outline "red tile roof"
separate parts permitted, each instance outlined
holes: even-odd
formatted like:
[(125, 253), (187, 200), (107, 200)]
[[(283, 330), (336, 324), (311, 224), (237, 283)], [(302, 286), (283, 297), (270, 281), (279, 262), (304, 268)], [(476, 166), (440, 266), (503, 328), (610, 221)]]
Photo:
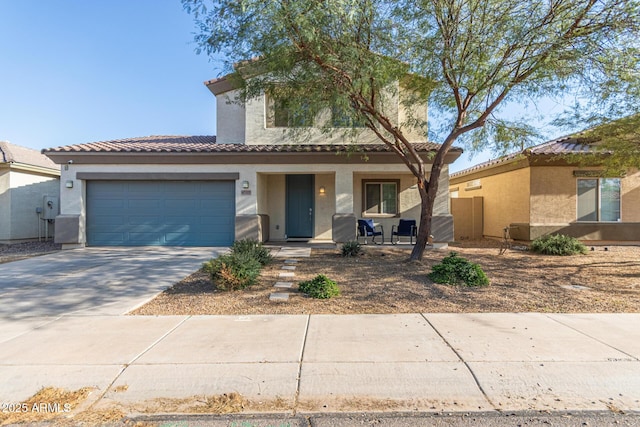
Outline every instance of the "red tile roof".
[[(316, 152), (322, 153), (355, 151), (368, 152), (390, 152), (391, 150), (384, 144), (285, 144), (263, 145), (231, 144), (216, 144), (216, 136), (147, 136), (149, 137), (132, 138), (72, 145), (65, 146), (43, 150), (43, 153), (79, 153), (83, 152), (100, 153), (225, 153), (293, 153)], [(420, 152), (436, 151), (440, 145), (433, 143), (416, 143), (412, 145)], [(452, 148), (453, 152), (462, 152), (460, 148)]]

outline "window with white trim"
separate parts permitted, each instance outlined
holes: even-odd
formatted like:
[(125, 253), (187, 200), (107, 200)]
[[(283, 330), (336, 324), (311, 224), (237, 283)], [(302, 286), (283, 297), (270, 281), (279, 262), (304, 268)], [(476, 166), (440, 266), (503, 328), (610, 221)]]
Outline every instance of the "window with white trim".
[(591, 179), (577, 179), (577, 221), (583, 221), (616, 222), (621, 220), (621, 190), (621, 180), (618, 178), (595, 178)]
[(364, 189), (364, 214), (368, 216), (383, 215), (394, 215), (398, 214), (398, 192), (399, 182), (395, 180), (391, 181), (363, 181)]

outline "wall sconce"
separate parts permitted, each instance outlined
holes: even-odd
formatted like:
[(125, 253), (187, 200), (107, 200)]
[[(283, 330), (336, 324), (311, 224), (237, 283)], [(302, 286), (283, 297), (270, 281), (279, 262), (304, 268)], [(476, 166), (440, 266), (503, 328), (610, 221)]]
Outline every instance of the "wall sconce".
[(242, 188), (245, 189), (249, 189), (250, 183), (249, 185), (249, 181), (246, 181), (246, 180), (242, 182)]
[(69, 180), (65, 182), (65, 187), (68, 188), (73, 188), (73, 184), (74, 184), (72, 180)]
[(324, 186), (321, 186), (319, 189), (319, 194), (321, 195), (325, 195), (326, 190)]

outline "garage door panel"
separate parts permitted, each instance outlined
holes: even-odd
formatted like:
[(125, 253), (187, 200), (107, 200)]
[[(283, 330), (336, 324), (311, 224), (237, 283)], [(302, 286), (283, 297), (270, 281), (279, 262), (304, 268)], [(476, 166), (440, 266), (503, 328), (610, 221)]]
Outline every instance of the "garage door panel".
[(163, 240), (161, 234), (156, 232), (128, 232), (128, 239), (131, 245), (155, 245), (153, 246), (161, 245)]
[(162, 208), (161, 201), (155, 198), (151, 199), (140, 199), (128, 200), (127, 207), (131, 209), (143, 209), (156, 210)]
[(165, 181), (161, 182), (141, 181), (132, 182), (88, 181), (87, 186), (87, 239), (89, 245), (131, 246), (142, 245), (222, 246), (232, 244), (234, 236), (235, 206), (235, 183), (231, 181), (183, 181), (179, 182)]

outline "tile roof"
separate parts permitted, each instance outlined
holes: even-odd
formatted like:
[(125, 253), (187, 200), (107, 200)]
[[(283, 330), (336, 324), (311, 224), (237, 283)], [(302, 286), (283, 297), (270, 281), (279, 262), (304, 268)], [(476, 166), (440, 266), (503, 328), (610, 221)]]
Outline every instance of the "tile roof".
[(19, 163), (27, 165), (59, 170), (60, 167), (47, 157), (36, 150), (20, 146), (4, 141), (0, 141), (0, 163)]
[[(286, 144), (260, 145), (236, 144), (216, 144), (216, 136), (147, 136), (149, 137), (132, 138), (64, 146), (43, 150), (43, 153), (177, 153), (294, 153), (317, 152), (321, 153), (342, 152), (357, 150), (364, 152), (390, 152), (391, 150), (384, 144)], [(440, 145), (433, 143), (416, 143), (412, 145), (420, 152), (427, 152), (437, 150)], [(458, 148), (453, 148), (452, 151), (462, 151)]]
[(549, 155), (563, 155), (587, 153), (593, 152), (593, 145), (594, 141), (578, 136), (566, 136), (531, 147), (518, 152), (509, 154), (498, 158), (487, 161), (463, 170), (451, 174), (451, 177), (454, 177), (477, 171), (499, 165), (521, 157)]

